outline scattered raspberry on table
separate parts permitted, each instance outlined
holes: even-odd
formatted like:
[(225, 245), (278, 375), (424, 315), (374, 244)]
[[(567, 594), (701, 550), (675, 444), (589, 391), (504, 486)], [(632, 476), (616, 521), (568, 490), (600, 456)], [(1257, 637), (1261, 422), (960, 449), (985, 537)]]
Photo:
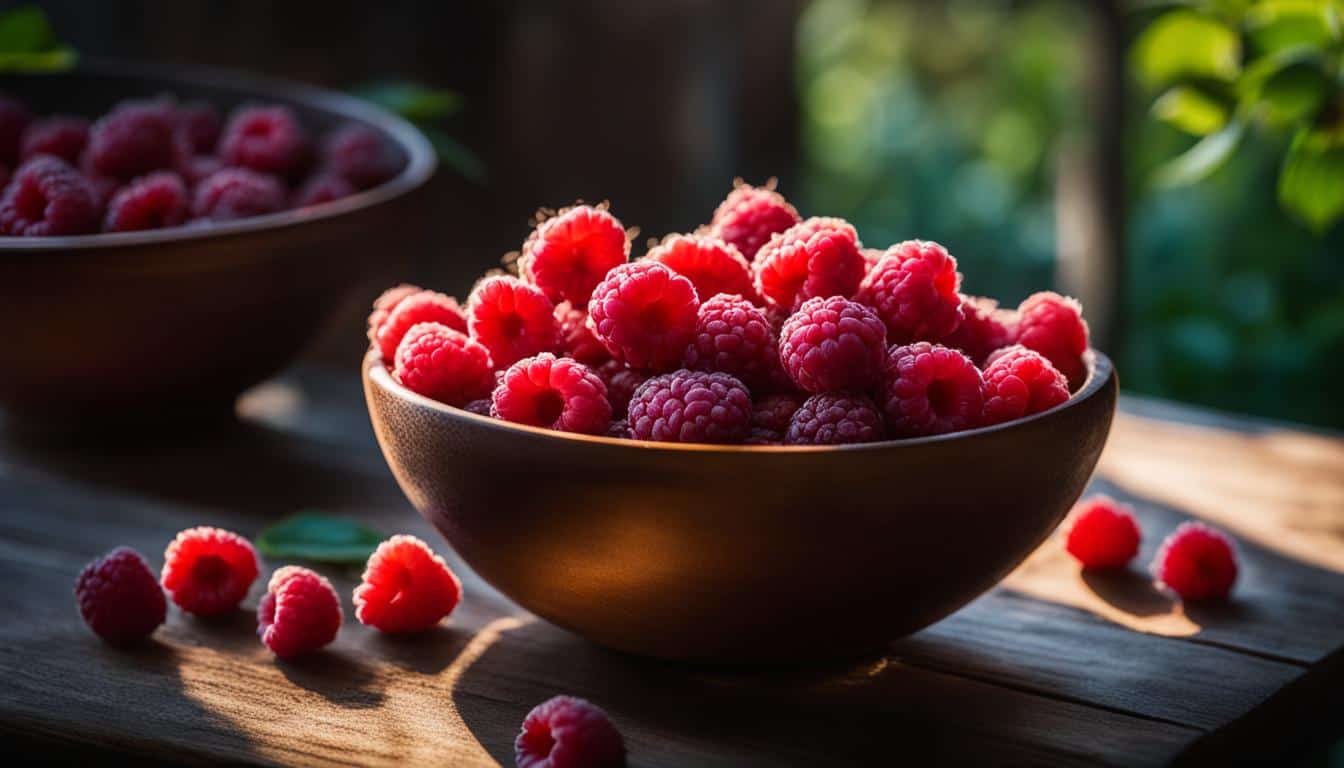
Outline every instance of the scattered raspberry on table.
[(1142, 533), (1130, 506), (1119, 502), (1106, 495), (1094, 495), (1078, 503), (1073, 510), (1066, 536), (1066, 550), (1087, 569), (1116, 569), (1125, 567), (1138, 553)]
[(215, 616), (237, 609), (259, 573), (256, 551), (249, 541), (236, 533), (212, 527), (200, 526), (181, 531), (166, 548), (161, 580), (163, 588), (183, 611), (201, 616)]
[(146, 637), (165, 621), (166, 601), (158, 580), (141, 555), (133, 549), (123, 546), (116, 548), (85, 566), (77, 578), (74, 591), (81, 616), (92, 631), (107, 642), (116, 645), (124, 645)]
[(1234, 586), (1238, 573), (1237, 553), (1231, 539), (1222, 531), (1200, 522), (1190, 521), (1182, 524), (1162, 542), (1152, 564), (1152, 574), (1158, 583), (1168, 588), (1185, 600), (1195, 601), (1227, 598)]
[(618, 768), (625, 765), (626, 751), (622, 737), (604, 710), (583, 699), (567, 696), (557, 696), (533, 708), (524, 719), (520, 732), (515, 741), (515, 760), (518, 768)]
[(462, 590), (461, 583), (442, 558), (433, 552), (425, 542), (411, 535), (397, 535), (381, 543), (368, 560), (360, 585), (355, 588), (353, 597), (357, 619), (362, 623), (388, 633), (414, 633), (430, 629), (451, 613), (461, 600)]
[(318, 650), (334, 640), (344, 618), (337, 592), (326, 578), (309, 569), (293, 565), (280, 568), (272, 576), (257, 611), (257, 633), (262, 642), (280, 659), (290, 659)]

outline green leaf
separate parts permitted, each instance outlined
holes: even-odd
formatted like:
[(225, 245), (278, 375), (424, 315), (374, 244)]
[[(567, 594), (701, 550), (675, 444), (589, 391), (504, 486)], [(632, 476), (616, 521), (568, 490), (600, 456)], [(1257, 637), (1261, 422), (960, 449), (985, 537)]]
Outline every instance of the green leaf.
[(1175, 10), (1162, 15), (1146, 28), (1133, 45), (1132, 64), (1141, 80), (1150, 87), (1158, 88), (1183, 79), (1204, 78), (1230, 82), (1236, 78), (1240, 70), (1241, 44), (1238, 34), (1222, 22), (1190, 10)]
[(1322, 50), (1340, 39), (1338, 12), (1332, 0), (1262, 0), (1248, 9), (1243, 21), (1247, 35), (1258, 50), (1267, 53), (1304, 46)]
[(1344, 131), (1331, 132), (1304, 128), (1298, 132), (1288, 152), (1279, 180), (1278, 192), (1280, 203), (1318, 233), (1324, 232), (1344, 214)]
[(1183, 186), (1197, 182), (1207, 177), (1223, 165), (1235, 149), (1241, 138), (1244, 128), (1243, 123), (1236, 121), (1230, 123), (1220, 131), (1205, 137), (1187, 151), (1160, 167), (1155, 173), (1154, 184), (1165, 187)]
[(303, 512), (283, 519), (265, 529), (257, 538), (257, 545), (263, 554), (276, 558), (291, 558), (331, 563), (364, 563), (384, 537), (380, 533), (352, 519), (311, 512)]
[(1322, 68), (1319, 60), (1300, 60), (1285, 65), (1266, 77), (1260, 85), (1254, 102), (1249, 106), (1253, 113), (1262, 116), (1271, 124), (1286, 125), (1312, 117), (1318, 112), (1333, 89), (1331, 78)]
[(377, 82), (356, 87), (353, 91), (355, 95), (379, 105), (413, 122), (436, 122), (456, 112), (461, 107), (461, 97), (455, 92), (443, 89), (434, 89), (415, 82)]
[(16, 53), (0, 52), (0, 72), (52, 72), (68, 70), (77, 63), (78, 55), (72, 48), (64, 47), (36, 53)]
[(1199, 89), (1189, 86), (1176, 86), (1167, 91), (1155, 101), (1151, 109), (1152, 113), (1156, 118), (1192, 135), (1205, 136), (1222, 129), (1226, 124), (1230, 115), (1229, 110), (1223, 103)]
[(422, 126), (421, 128), (435, 149), (439, 158), (445, 165), (454, 169), (465, 178), (476, 183), (484, 183), (486, 176), (486, 170), (483, 161), (469, 149), (440, 129)]
[(25, 6), (0, 14), (0, 53), (9, 54), (29, 54), (41, 52), (54, 43), (54, 37), (48, 20), (43, 10), (33, 6)]

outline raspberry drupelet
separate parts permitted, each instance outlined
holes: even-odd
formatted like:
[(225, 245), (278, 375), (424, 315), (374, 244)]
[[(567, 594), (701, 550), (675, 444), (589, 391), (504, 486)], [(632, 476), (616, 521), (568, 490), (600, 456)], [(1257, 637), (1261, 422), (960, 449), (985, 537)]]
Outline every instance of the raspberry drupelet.
[(809, 299), (784, 323), (779, 342), (779, 356), (785, 372), (800, 389), (812, 393), (846, 390), (866, 391), (879, 381), (885, 353), (885, 329), (880, 319), (870, 308), (839, 296)]
[(755, 299), (752, 275), (747, 261), (735, 247), (717, 238), (679, 234), (670, 236), (649, 251), (646, 258), (663, 264), (692, 282), (701, 301), (706, 301), (720, 293), (738, 295), (748, 299)]
[(50, 236), (87, 234), (97, 230), (100, 205), (93, 189), (76, 170), (57, 157), (40, 155), (20, 165), (0, 199), (0, 233), (13, 236)]
[(108, 204), (104, 222), (104, 230), (111, 232), (146, 230), (180, 225), (187, 219), (189, 205), (186, 186), (177, 174), (165, 171), (159, 171), (137, 179), (118, 190)]
[(465, 334), (469, 331), (466, 314), (455, 298), (437, 292), (419, 289), (412, 286), (400, 286), (384, 293), (377, 301), (369, 318), (369, 336), (376, 344), (383, 361), (389, 365), (393, 363), (397, 348), (408, 330), (418, 323), (438, 323)]
[(320, 173), (306, 180), (295, 194), (293, 200), (294, 206), (300, 208), (338, 200), (354, 194), (357, 190), (352, 184), (342, 177), (333, 173)]
[(427, 322), (412, 326), (403, 337), (394, 355), (393, 377), (408, 389), (446, 404), (460, 407), (471, 401), (489, 396), (495, 381), (489, 351), (467, 335), (439, 323)]
[(373, 129), (363, 125), (352, 123), (339, 129), (323, 143), (323, 162), (330, 171), (359, 189), (367, 189), (393, 178), (401, 169), (403, 162), (396, 148), (386, 141)]
[(691, 370), (723, 372), (735, 376), (754, 391), (763, 391), (778, 381), (781, 375), (777, 341), (764, 311), (739, 295), (718, 294), (703, 302), (698, 309), (696, 330), (683, 356), (684, 367)]
[(590, 329), (615, 357), (638, 369), (655, 372), (670, 370), (678, 365), (695, 331), (699, 302), (695, 289), (689, 280), (657, 262), (642, 260), (619, 265), (611, 270), (593, 291), (588, 308)]
[(753, 403), (753, 427), (777, 433), (781, 436), (786, 432), (792, 417), (802, 403), (802, 397), (792, 394), (778, 393), (759, 398)]
[(1098, 494), (1083, 500), (1074, 507), (1066, 536), (1065, 549), (1087, 569), (1116, 569), (1125, 567), (1138, 553), (1141, 537), (1140, 528), (1129, 505), (1122, 504), (1108, 496)]
[(124, 546), (116, 548), (86, 565), (77, 578), (74, 591), (81, 616), (92, 631), (107, 642), (116, 645), (124, 645), (146, 637), (165, 621), (166, 615), (166, 600), (157, 579), (141, 555), (133, 549)]
[(524, 243), (519, 260), (520, 273), (523, 279), (537, 286), (553, 301), (569, 300), (574, 306), (582, 308), (587, 305), (595, 288), (613, 268), (629, 261), (630, 245), (625, 230), (620, 221), (604, 208), (585, 205), (577, 205), (539, 223)]
[(1199, 522), (1189, 521), (1182, 524), (1162, 542), (1151, 566), (1152, 576), (1162, 585), (1172, 590), (1184, 600), (1196, 601), (1226, 598), (1230, 593), (1238, 575), (1236, 550), (1230, 538), (1220, 530)]
[(956, 331), (962, 320), (961, 297), (958, 291), (960, 280), (955, 259), (940, 245), (933, 242), (911, 240), (891, 247), (864, 279), (856, 297), (858, 301), (873, 307), (887, 326), (889, 342), (902, 345), (914, 341), (939, 341)]
[(73, 166), (77, 165), (89, 139), (89, 122), (83, 118), (63, 115), (59, 115), (38, 120), (28, 125), (24, 132), (20, 151), (21, 159), (26, 160), (41, 154), (56, 156)]
[(466, 311), (470, 335), (489, 350), (495, 366), (502, 369), (523, 358), (557, 349), (559, 341), (559, 329), (552, 303), (541, 290), (514, 277), (498, 275), (480, 281), (469, 296)]
[(1018, 344), (995, 352), (993, 361), (983, 369), (984, 389), (984, 424), (998, 424), (1047, 410), (1069, 399), (1068, 380), (1043, 356)]
[(864, 277), (865, 265), (855, 229), (842, 219), (813, 217), (773, 236), (759, 251), (753, 264), (754, 288), (768, 305), (786, 310), (796, 309), (809, 298), (839, 296), (848, 298), (854, 295)]
[(567, 696), (557, 696), (533, 708), (526, 717), (515, 741), (515, 761), (518, 768), (620, 768), (626, 764), (626, 753), (623, 739), (604, 711), (585, 700)]
[(218, 221), (225, 221), (252, 217), (280, 211), (285, 207), (286, 193), (283, 185), (276, 177), (242, 168), (223, 168), (204, 179), (195, 187), (192, 208), (194, 217)]
[(962, 320), (956, 330), (942, 341), (944, 345), (961, 350), (977, 364), (983, 366), (989, 354), (1012, 343), (1015, 334), (1016, 312), (1000, 309), (996, 301), (990, 298), (961, 295)]
[(181, 531), (166, 548), (161, 580), (163, 588), (183, 611), (201, 616), (216, 616), (236, 609), (244, 598), (259, 572), (256, 552), (249, 541), (236, 533), (212, 527), (201, 526)]
[(461, 583), (442, 558), (435, 554), (424, 541), (409, 535), (396, 535), (381, 543), (369, 558), (360, 583), (354, 590), (353, 599), (357, 619), (363, 624), (394, 634), (420, 632), (433, 628), (459, 604), (462, 594)]
[(637, 388), (650, 378), (649, 374), (629, 368), (622, 361), (610, 360), (597, 369), (598, 374), (602, 377), (607, 387), (608, 399), (611, 404), (614, 418), (624, 418), (632, 395)]
[(291, 111), (284, 106), (249, 106), (240, 108), (231, 115), (219, 141), (219, 154), (225, 164), (283, 177), (289, 176), (300, 170), (307, 161), (309, 149), (307, 135)]
[(257, 633), (263, 644), (281, 659), (289, 659), (318, 650), (335, 639), (343, 620), (343, 613), (336, 591), (326, 578), (309, 569), (293, 565), (280, 568), (272, 576), (257, 609)]
[(1087, 323), (1082, 317), (1082, 306), (1077, 300), (1049, 291), (1033, 294), (1019, 305), (1016, 342), (1045, 356), (1068, 379), (1071, 390), (1081, 386), (1087, 374), (1083, 356), (1089, 344), (1089, 333)]
[(590, 367), (599, 367), (611, 359), (610, 351), (594, 336), (587, 323), (588, 314), (584, 309), (574, 306), (571, 302), (565, 301), (556, 305), (554, 313), (559, 330), (561, 352)]
[(601, 377), (585, 365), (569, 358), (558, 358), (548, 352), (516, 362), (509, 367), (492, 393), (493, 413), (504, 420), (562, 431), (589, 434), (604, 434), (611, 423), (612, 408), (607, 398), (606, 386)]
[(628, 408), (628, 419), (633, 438), (666, 442), (699, 443), (740, 443), (750, 434), (752, 407), (750, 392), (738, 379), (727, 374), (698, 372), (683, 370), (649, 379), (635, 391)]
[(872, 442), (880, 440), (886, 435), (882, 418), (873, 402), (867, 396), (847, 393), (825, 393), (814, 395), (804, 402), (791, 417), (784, 439), (785, 444), (796, 445), (833, 445)]
[(889, 350), (884, 368), (881, 401), (888, 429), (892, 436), (901, 438), (943, 434), (980, 426), (983, 408), (983, 381), (981, 373), (964, 353), (936, 344), (917, 342), (906, 346), (894, 346)]
[(801, 218), (796, 209), (770, 185), (758, 188), (740, 182), (718, 207), (713, 216), (709, 229), (710, 234), (734, 246), (749, 263), (755, 258), (759, 250), (773, 235), (786, 230), (800, 222)]
[(157, 170), (172, 168), (177, 158), (172, 125), (169, 113), (160, 102), (124, 102), (94, 123), (90, 130), (88, 145), (88, 159), (91, 171), (99, 175), (126, 180)]

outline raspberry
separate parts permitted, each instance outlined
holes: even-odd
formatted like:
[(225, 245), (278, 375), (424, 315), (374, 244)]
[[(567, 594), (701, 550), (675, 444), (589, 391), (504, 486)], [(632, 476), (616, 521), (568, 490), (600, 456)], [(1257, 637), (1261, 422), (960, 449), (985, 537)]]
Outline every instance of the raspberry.
[(981, 373), (963, 353), (937, 344), (918, 342), (909, 345), (892, 347), (887, 355), (882, 392), (882, 402), (889, 431), (896, 437), (910, 437), (948, 433), (978, 426), (982, 418), (983, 404), (983, 382)]
[(683, 370), (649, 379), (635, 391), (628, 408), (631, 431), (635, 439), (689, 443), (740, 443), (748, 436), (751, 426), (752, 409), (750, 392), (739, 380), (727, 374), (698, 372)]
[(646, 258), (663, 264), (692, 282), (701, 301), (706, 301), (720, 293), (737, 295), (750, 299), (756, 297), (748, 261), (734, 247), (716, 238), (687, 235), (672, 235), (649, 251)]
[(791, 418), (801, 405), (801, 399), (797, 396), (790, 394), (773, 394), (756, 400), (753, 406), (753, 426), (759, 428), (783, 434), (788, 428)]
[(591, 367), (600, 366), (611, 358), (609, 351), (592, 333), (587, 324), (588, 313), (584, 309), (576, 307), (570, 302), (565, 301), (556, 305), (554, 312), (560, 335), (560, 351)]
[(865, 276), (872, 270), (881, 259), (885, 252), (884, 250), (876, 248), (863, 248), (860, 252), (864, 259), (865, 267)]
[(784, 439), (788, 445), (831, 445), (873, 442), (884, 438), (884, 430), (882, 418), (873, 402), (867, 396), (842, 393), (825, 393), (814, 395), (804, 402), (791, 417)]
[(494, 413), (504, 420), (562, 431), (590, 434), (603, 434), (611, 423), (612, 409), (606, 395), (606, 386), (598, 375), (585, 365), (569, 358), (557, 358), (548, 352), (518, 361), (510, 366), (492, 394)]
[(679, 362), (695, 330), (699, 303), (695, 290), (690, 281), (659, 263), (644, 260), (620, 265), (611, 270), (592, 292), (592, 299), (588, 307), (590, 328), (613, 354), (635, 368), (656, 371), (669, 370)]
[(40, 154), (52, 155), (60, 158), (73, 166), (78, 164), (80, 156), (88, 142), (89, 136), (89, 122), (83, 118), (68, 116), (54, 116), (30, 123), (24, 132), (21, 145), (21, 158), (25, 160)]
[(201, 155), (200, 156), (180, 158), (176, 166), (178, 173), (187, 183), (193, 187), (205, 179), (224, 168), (223, 163), (214, 155)]
[(1052, 292), (1040, 292), (1023, 301), (1018, 310), (1017, 342), (1044, 355), (1068, 380), (1072, 388), (1078, 388), (1086, 378), (1086, 368), (1082, 358), (1089, 344), (1088, 324), (1082, 319), (1082, 307), (1078, 301)]
[(193, 154), (203, 154), (214, 152), (221, 130), (221, 120), (218, 112), (212, 104), (205, 102), (188, 102), (175, 107), (172, 114), (176, 137)]
[(459, 406), (488, 395), (494, 386), (490, 354), (486, 348), (461, 332), (436, 322), (422, 322), (411, 327), (405, 334), (395, 352), (393, 374), (398, 381), (412, 391), (450, 405)]
[(161, 579), (162, 585), (173, 601), (184, 611), (201, 616), (216, 616), (236, 609), (259, 574), (257, 556), (251, 543), (240, 535), (221, 529), (202, 526), (181, 531), (167, 547)]
[(621, 419), (612, 421), (607, 430), (605, 436), (614, 438), (625, 439), (631, 439), (632, 435), (628, 421)]
[(765, 428), (753, 426), (748, 436), (743, 442), (745, 445), (782, 445), (784, 442), (784, 436), (782, 432)]
[(369, 334), (376, 343), (383, 361), (390, 364), (394, 361), (396, 350), (402, 339), (411, 327), (420, 323), (438, 323), (465, 334), (468, 330), (466, 314), (454, 298), (440, 293), (403, 285), (389, 290), (379, 297), (369, 318)]
[(122, 546), (87, 564), (77, 578), (74, 591), (81, 616), (92, 631), (107, 642), (117, 645), (127, 644), (150, 635), (166, 619), (166, 601), (157, 579), (141, 555), (131, 548)]
[(25, 130), (32, 120), (31, 112), (21, 103), (13, 99), (0, 96), (0, 162), (12, 167), (19, 161), (21, 140)]
[(812, 218), (773, 236), (759, 251), (753, 264), (755, 289), (768, 304), (785, 309), (795, 309), (806, 300), (814, 297), (853, 296), (864, 277), (865, 263), (860, 253), (857, 234), (852, 226), (843, 220), (830, 218)]
[(290, 175), (300, 169), (307, 159), (308, 143), (307, 136), (290, 110), (282, 106), (238, 108), (231, 116), (219, 142), (219, 155), (227, 165), (246, 168), (283, 177)]
[(352, 184), (339, 175), (332, 173), (323, 173), (314, 176), (305, 181), (294, 196), (294, 207), (305, 207), (333, 201), (355, 194), (357, 190)]
[(492, 399), (488, 398), (480, 398), (482, 399), (473, 400), (465, 404), (462, 408), (467, 411), (480, 416), (493, 417), (492, 406)]
[(605, 209), (580, 204), (542, 222), (529, 236), (523, 247), (519, 262), (520, 271), (524, 279), (540, 288), (554, 301), (567, 300), (580, 308), (587, 305), (595, 288), (615, 267), (628, 261), (630, 245), (621, 222)]
[(20, 166), (0, 199), (0, 232), (14, 236), (51, 236), (84, 234), (96, 231), (98, 225), (99, 205), (93, 188), (68, 164), (54, 156), (38, 155)]
[(612, 406), (614, 417), (623, 418), (627, 413), (628, 405), (635, 390), (651, 377), (647, 374), (630, 368), (620, 361), (611, 360), (601, 366), (597, 372), (603, 379), (607, 387), (608, 399)]
[(1152, 574), (1159, 583), (1173, 591), (1184, 600), (1222, 599), (1228, 596), (1237, 578), (1238, 570), (1236, 551), (1231, 539), (1223, 532), (1199, 522), (1188, 521), (1182, 524), (1162, 542), (1152, 564)]
[(468, 299), (466, 312), (471, 336), (490, 350), (495, 367), (503, 368), (523, 358), (557, 349), (559, 341), (559, 329), (552, 303), (540, 289), (510, 276), (488, 277), (476, 285)]
[(180, 225), (186, 220), (188, 209), (187, 190), (181, 179), (172, 172), (156, 172), (135, 180), (116, 192), (109, 203), (104, 223), (104, 230), (113, 232), (154, 229)]
[(200, 182), (194, 191), (193, 214), (199, 218), (221, 221), (245, 218), (276, 212), (284, 208), (286, 195), (283, 185), (275, 177), (241, 168), (225, 168), (214, 173)]
[(1035, 351), (1016, 345), (994, 353), (994, 362), (984, 368), (984, 424), (997, 424), (1047, 410), (1066, 401), (1069, 397), (1067, 381), (1046, 358)]
[(752, 261), (760, 249), (773, 235), (786, 230), (801, 221), (801, 217), (793, 206), (769, 185), (765, 187), (755, 187), (745, 184), (738, 184), (715, 211), (709, 230), (710, 234), (734, 246), (748, 262)]
[(403, 162), (395, 147), (385, 140), (374, 130), (363, 125), (351, 123), (342, 127), (328, 137), (323, 146), (324, 163), (329, 170), (359, 189), (368, 189), (391, 179), (400, 172)]
[(961, 300), (962, 320), (956, 330), (941, 342), (946, 346), (960, 349), (977, 364), (984, 365), (986, 359), (990, 353), (1012, 343), (1014, 332), (1013, 327), (1016, 321), (1014, 312), (998, 309), (996, 300), (962, 295)]
[(735, 376), (752, 389), (761, 391), (779, 378), (781, 369), (777, 343), (766, 314), (747, 300), (737, 295), (719, 294), (701, 304), (698, 310), (695, 333), (683, 356), (684, 367), (693, 370), (722, 372)]
[(515, 761), (518, 768), (618, 768), (626, 764), (626, 754), (623, 739), (604, 711), (585, 700), (567, 696), (557, 696), (537, 706), (529, 712), (515, 741)]
[(326, 578), (309, 569), (293, 565), (283, 567), (274, 572), (257, 609), (258, 637), (279, 658), (288, 659), (317, 650), (334, 640), (343, 621), (342, 609), (336, 591)]
[(874, 308), (886, 324), (889, 342), (900, 344), (923, 340), (938, 341), (954, 332), (962, 321), (961, 297), (958, 292), (960, 277), (956, 270), (956, 260), (940, 245), (933, 242), (911, 240), (891, 247), (863, 281), (856, 299)]
[(1130, 507), (1104, 495), (1094, 495), (1075, 505), (1066, 537), (1066, 550), (1087, 569), (1116, 569), (1124, 567), (1138, 554), (1141, 532)]
[(172, 124), (168, 113), (160, 103), (140, 102), (124, 102), (95, 122), (90, 130), (88, 152), (91, 171), (100, 175), (126, 180), (160, 169), (172, 168), (176, 157)]
[(381, 543), (368, 560), (360, 585), (355, 588), (353, 595), (356, 617), (362, 623), (388, 633), (407, 633), (425, 631), (435, 626), (457, 606), (462, 596), (461, 583), (442, 558), (435, 554), (422, 540), (410, 535), (396, 535)]
[(785, 371), (799, 388), (812, 393), (844, 390), (865, 391), (879, 381), (885, 350), (885, 329), (880, 319), (871, 309), (851, 300), (836, 296), (828, 298), (817, 297), (808, 300), (785, 323), (780, 336), (779, 355)]

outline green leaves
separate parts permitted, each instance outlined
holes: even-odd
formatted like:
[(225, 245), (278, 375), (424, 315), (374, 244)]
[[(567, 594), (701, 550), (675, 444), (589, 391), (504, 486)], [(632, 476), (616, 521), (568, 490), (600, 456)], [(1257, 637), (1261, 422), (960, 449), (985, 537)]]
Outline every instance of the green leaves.
[(1248, 37), (1259, 51), (1270, 54), (1293, 47), (1306, 46), (1321, 49), (1340, 39), (1339, 9), (1333, 0), (1262, 0), (1247, 9), (1243, 22)]
[(1205, 136), (1221, 129), (1226, 125), (1229, 117), (1229, 110), (1223, 103), (1199, 89), (1189, 86), (1175, 86), (1167, 91), (1153, 103), (1151, 110), (1153, 116), (1187, 133), (1198, 136)]
[(77, 56), (73, 49), (58, 43), (45, 13), (38, 7), (24, 6), (0, 14), (0, 72), (18, 72), (57, 71), (67, 69), (75, 64)]
[(1344, 214), (1344, 131), (1329, 132), (1304, 128), (1296, 136), (1288, 152), (1279, 180), (1278, 195), (1281, 204), (1300, 218), (1316, 232), (1321, 233)]
[(267, 528), (258, 537), (256, 543), (261, 552), (269, 557), (284, 559), (294, 558), (328, 563), (361, 564), (366, 561), (384, 537), (378, 532), (354, 520), (311, 512), (304, 512), (283, 519)]
[(1166, 13), (1153, 22), (1134, 43), (1131, 60), (1138, 75), (1150, 87), (1159, 88), (1184, 79), (1199, 78), (1230, 82), (1240, 73), (1242, 43), (1237, 33), (1219, 20), (1183, 9)]
[(1181, 155), (1168, 162), (1156, 171), (1154, 181), (1157, 185), (1166, 187), (1187, 185), (1204, 179), (1223, 165), (1232, 154), (1242, 137), (1245, 125), (1240, 122), (1232, 122), (1217, 133), (1207, 136)]

